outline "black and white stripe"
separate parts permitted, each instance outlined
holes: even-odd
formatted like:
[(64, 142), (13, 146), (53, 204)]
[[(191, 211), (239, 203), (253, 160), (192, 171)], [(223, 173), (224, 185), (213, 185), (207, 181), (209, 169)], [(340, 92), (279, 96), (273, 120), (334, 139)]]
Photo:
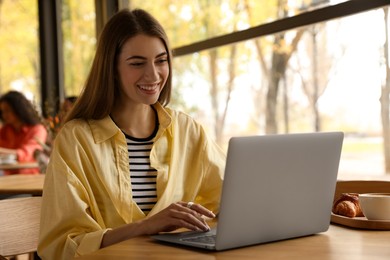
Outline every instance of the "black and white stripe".
[(126, 135), (126, 138), (128, 150), (130, 165), (130, 170), (131, 184), (133, 196), (133, 199), (144, 213), (148, 214), (153, 207), (157, 201), (156, 183), (157, 171), (150, 166), (150, 153), (154, 142), (149, 139), (137, 139)]

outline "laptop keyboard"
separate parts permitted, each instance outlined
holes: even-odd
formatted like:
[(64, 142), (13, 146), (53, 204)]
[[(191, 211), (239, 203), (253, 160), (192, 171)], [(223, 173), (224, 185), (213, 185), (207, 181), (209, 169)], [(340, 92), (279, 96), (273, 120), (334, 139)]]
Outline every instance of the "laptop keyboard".
[(207, 235), (199, 236), (184, 238), (181, 239), (182, 241), (191, 242), (207, 244), (215, 244), (216, 235), (214, 234), (210, 234), (212, 235)]

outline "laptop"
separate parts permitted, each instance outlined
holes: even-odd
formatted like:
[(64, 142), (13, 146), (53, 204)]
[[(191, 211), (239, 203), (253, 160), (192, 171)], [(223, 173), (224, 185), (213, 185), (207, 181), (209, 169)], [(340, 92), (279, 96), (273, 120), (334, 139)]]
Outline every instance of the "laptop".
[(232, 137), (229, 142), (226, 165), (217, 226), (208, 232), (194, 231), (170, 233), (162, 233), (150, 236), (156, 240), (218, 251), (264, 243), (306, 236), (326, 231), (329, 227), (332, 207), (344, 134), (340, 132), (317, 132), (315, 133), (306, 133), (237, 137)]

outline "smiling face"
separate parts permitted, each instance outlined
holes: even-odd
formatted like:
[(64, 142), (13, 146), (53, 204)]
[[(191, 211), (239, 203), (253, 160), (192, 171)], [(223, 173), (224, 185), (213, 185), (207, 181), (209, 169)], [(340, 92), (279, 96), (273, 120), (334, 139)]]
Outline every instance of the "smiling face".
[(118, 70), (120, 81), (120, 102), (124, 102), (127, 104), (135, 105), (140, 104), (150, 105), (156, 103), (163, 88), (167, 80), (169, 73), (168, 54), (161, 39), (141, 34), (126, 41), (122, 48), (118, 58)]

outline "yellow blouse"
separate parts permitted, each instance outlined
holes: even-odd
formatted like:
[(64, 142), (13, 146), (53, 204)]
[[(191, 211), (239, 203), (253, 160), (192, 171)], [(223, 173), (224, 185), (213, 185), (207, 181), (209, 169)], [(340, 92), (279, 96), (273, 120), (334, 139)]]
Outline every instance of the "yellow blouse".
[[(132, 199), (128, 152), (124, 135), (109, 116), (101, 120), (73, 120), (67, 123), (56, 137), (45, 180), (38, 251), (41, 258), (45, 260), (67, 260), (99, 249), (104, 234), (108, 229), (113, 228), (142, 219), (146, 217)], [(160, 124), (150, 156), (151, 166), (157, 170), (157, 191), (158, 201), (149, 215), (153, 215), (177, 201), (193, 201), (201, 204), (216, 213), (218, 212), (226, 157), (224, 152), (209, 138), (202, 126), (186, 114), (162, 107), (159, 103), (154, 105), (157, 111)]]

